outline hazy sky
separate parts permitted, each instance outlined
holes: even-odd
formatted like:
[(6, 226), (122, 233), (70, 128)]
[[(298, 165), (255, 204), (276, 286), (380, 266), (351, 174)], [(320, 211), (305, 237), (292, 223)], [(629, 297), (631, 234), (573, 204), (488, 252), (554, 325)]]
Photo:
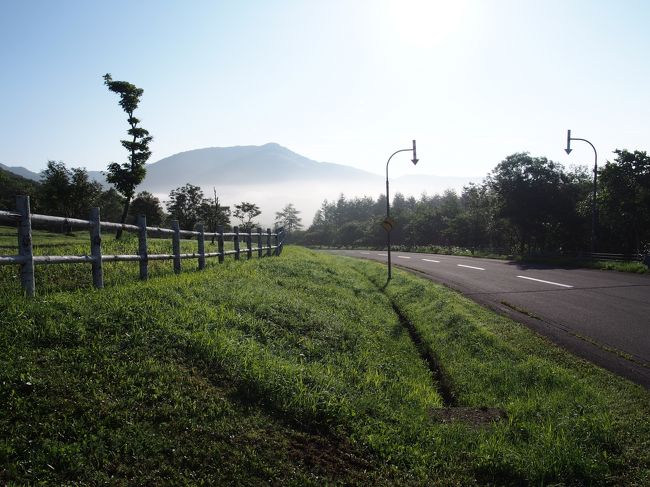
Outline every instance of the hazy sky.
[(588, 145), (576, 143), (571, 157), (564, 154), (566, 129), (595, 143), (602, 161), (616, 148), (650, 150), (650, 2), (643, 0), (553, 0), (245, 1), (0, 1), (0, 162), (39, 171), (50, 158), (94, 170), (104, 169), (108, 161), (125, 161), (125, 152), (118, 142), (128, 127), (115, 97), (103, 84), (102, 75), (109, 71), (115, 80), (127, 80), (145, 89), (138, 115), (154, 137), (152, 162), (181, 151), (203, 147), (278, 143), (315, 160), (347, 164), (382, 174), (388, 155), (417, 139), (421, 163), (413, 169), (406, 154), (391, 163), (391, 176), (415, 172), (444, 175), (483, 176), (508, 154), (523, 150), (568, 164), (591, 164), (594, 157)]

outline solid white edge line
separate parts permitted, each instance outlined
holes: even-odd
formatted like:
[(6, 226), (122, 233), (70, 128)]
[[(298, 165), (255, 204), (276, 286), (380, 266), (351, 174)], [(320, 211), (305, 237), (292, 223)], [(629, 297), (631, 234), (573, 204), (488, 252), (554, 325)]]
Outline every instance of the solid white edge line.
[(425, 258), (421, 259), (423, 261), (436, 263), (440, 263), (440, 261), (431, 259), (423, 259)]
[(516, 276), (516, 277), (529, 280), (540, 282), (542, 283), (554, 285), (567, 288), (572, 288), (575, 286), (570, 285), (553, 282), (534, 278), (525, 276)]
[(411, 257), (407, 256), (403, 256), (399, 255), (396, 257), (404, 259), (411, 259)]
[(459, 264), (457, 264), (457, 266), (467, 268), (473, 269), (480, 270), (484, 271), (485, 269), (483, 268), (471, 266)]

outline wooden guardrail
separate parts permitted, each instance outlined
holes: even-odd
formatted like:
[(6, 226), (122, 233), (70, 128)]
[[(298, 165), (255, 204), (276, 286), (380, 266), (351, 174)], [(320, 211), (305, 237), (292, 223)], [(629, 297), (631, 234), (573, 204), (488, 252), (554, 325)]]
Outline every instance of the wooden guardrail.
[(616, 261), (620, 262), (629, 261), (636, 261), (643, 262), (646, 256), (642, 254), (632, 254), (610, 253), (586, 253), (579, 255), (579, 258), (584, 260), (601, 261)]
[[(89, 220), (85, 220), (35, 214), (31, 214), (30, 209), (29, 196), (16, 196), (16, 212), (0, 211), (0, 220), (17, 223), (18, 255), (0, 255), (0, 265), (20, 265), (20, 281), (27, 295), (32, 297), (35, 293), (34, 265), (50, 264), (88, 263), (92, 266), (93, 287), (103, 288), (103, 262), (123, 262), (134, 261), (140, 263), (140, 279), (144, 280), (148, 279), (148, 262), (155, 260), (173, 260), (174, 273), (181, 273), (181, 260), (186, 259), (197, 259), (199, 270), (204, 269), (207, 258), (216, 257), (221, 264), (227, 255), (233, 255), (235, 260), (240, 260), (242, 253), (250, 260), (255, 250), (259, 258), (281, 254), (284, 242), (284, 229), (280, 228), (273, 232), (268, 227), (265, 233), (259, 226), (254, 233), (251, 229), (242, 233), (236, 225), (231, 232), (224, 232), (221, 226), (216, 232), (206, 233), (202, 224), (197, 225), (197, 230), (181, 230), (177, 220), (173, 220), (171, 229), (156, 227), (147, 227), (146, 218), (142, 215), (138, 217), (137, 225), (122, 224), (100, 221), (100, 208), (91, 208)], [(32, 239), (32, 223), (45, 224), (60, 224), (70, 228), (88, 228), (90, 235), (90, 255), (64, 256), (33, 256)], [(101, 229), (116, 230), (120, 228), (124, 231), (138, 233), (138, 253), (133, 255), (103, 255), (101, 244)], [(147, 236), (149, 233), (170, 236), (172, 240), (172, 254), (148, 254)], [(197, 239), (199, 252), (189, 253), (180, 253), (180, 242), (183, 237)], [(205, 240), (206, 236), (217, 240), (217, 252), (205, 252)], [(234, 250), (224, 250), (224, 240), (232, 238)], [(253, 248), (253, 237), (257, 240), (257, 247)], [(242, 239), (246, 247), (242, 252), (241, 244)]]

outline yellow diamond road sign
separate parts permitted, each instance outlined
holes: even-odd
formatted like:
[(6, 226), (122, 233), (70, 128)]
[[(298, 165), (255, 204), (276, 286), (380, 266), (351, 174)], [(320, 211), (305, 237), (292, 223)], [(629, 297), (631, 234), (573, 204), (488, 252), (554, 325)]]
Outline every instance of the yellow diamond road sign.
[(395, 222), (392, 218), (388, 217), (383, 220), (381, 224), (382, 226), (386, 232), (390, 232), (393, 228), (395, 224)]

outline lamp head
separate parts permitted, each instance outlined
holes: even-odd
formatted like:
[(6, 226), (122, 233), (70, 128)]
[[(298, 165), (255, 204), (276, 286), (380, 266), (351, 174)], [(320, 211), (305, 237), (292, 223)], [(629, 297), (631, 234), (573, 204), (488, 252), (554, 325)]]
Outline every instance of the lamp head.
[(416, 140), (413, 140), (413, 147), (412, 149), (413, 153), (413, 157), (412, 162), (415, 166), (418, 162), (416, 150)]

